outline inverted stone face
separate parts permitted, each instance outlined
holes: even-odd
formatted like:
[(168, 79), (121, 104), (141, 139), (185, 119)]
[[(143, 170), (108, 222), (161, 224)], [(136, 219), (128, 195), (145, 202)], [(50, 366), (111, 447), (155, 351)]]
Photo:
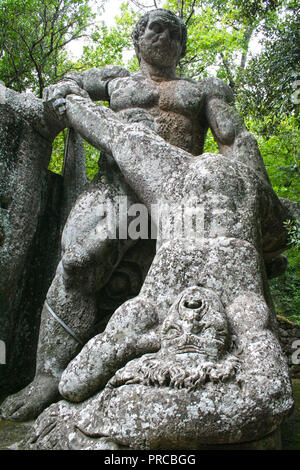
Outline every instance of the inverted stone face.
[[(272, 325), (273, 313), (264, 300), (264, 281), (259, 272), (259, 258), (253, 246), (240, 240), (215, 239), (203, 241), (202, 247), (194, 250), (184, 244), (163, 245), (158, 252), (139, 296), (117, 309), (103, 334), (91, 340), (66, 370), (61, 381), (61, 390), (64, 391), (64, 384), (79, 394), (95, 380), (93, 369), (96, 357), (99, 377), (104, 377), (109, 367), (111, 377), (103, 391), (79, 404), (72, 404), (64, 401), (52, 406), (41, 415), (34, 426), (27, 447), (35, 449), (52, 448), (53, 439), (59, 438), (59, 448), (114, 449), (130, 448), (139, 449), (194, 449), (204, 445), (245, 442), (261, 438), (278, 427), (293, 405), (287, 366)], [(130, 337), (140, 344), (141, 357), (129, 360)], [(124, 367), (117, 366), (114, 374), (113, 358), (116, 354), (123, 357)], [(50, 423), (56, 423), (55, 431), (43, 433)], [(137, 324), (142, 322), (144, 326), (143, 335)], [(217, 261), (221, 261), (225, 268), (221, 271)]]
[[(161, 347), (156, 353), (146, 354), (129, 362), (114, 375), (102, 392), (78, 405), (62, 401), (42, 413), (32, 429), (26, 446), (31, 449), (50, 449), (55, 439), (55, 449), (196, 449), (204, 445), (245, 442), (261, 438), (278, 427), (292, 406), (287, 369), (276, 339), (267, 327), (269, 312), (261, 296), (254, 294), (239, 296), (225, 314), (219, 299), (213, 291), (194, 286), (183, 291), (171, 307), (160, 332)], [(205, 340), (209, 331), (211, 336), (222, 345), (217, 354), (209, 355)], [(253, 324), (253, 312), (260, 312), (260, 317)]]

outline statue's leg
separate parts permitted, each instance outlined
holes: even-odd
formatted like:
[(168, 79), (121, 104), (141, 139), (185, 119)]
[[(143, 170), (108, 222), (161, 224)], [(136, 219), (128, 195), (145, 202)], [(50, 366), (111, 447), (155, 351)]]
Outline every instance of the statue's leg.
[[(119, 261), (127, 250), (132, 244), (132, 240), (123, 240), (119, 242), (115, 237), (109, 237), (107, 231), (109, 227), (100, 207), (103, 202), (103, 184), (90, 189), (80, 196), (70, 215), (63, 234), (63, 255), (52, 284), (48, 292), (42, 315), (37, 356), (36, 374), (32, 383), (18, 393), (7, 398), (1, 406), (0, 414), (6, 419), (23, 421), (34, 418), (48, 405), (59, 398), (58, 385), (61, 374), (68, 364), (80, 350), (87, 340), (97, 333), (96, 326), (98, 321), (97, 294), (109, 279)], [(70, 328), (76, 339), (66, 330)], [(106, 198), (112, 195), (107, 189)], [(59, 321), (60, 319), (66, 325), (67, 329)]]
[[(86, 296), (76, 290), (66, 289), (63, 280), (61, 263), (55, 277), (48, 292), (46, 301), (43, 308), (41, 320), (37, 357), (36, 372), (34, 379), (29, 385), (19, 392), (7, 398), (1, 406), (1, 414), (4, 419), (19, 421), (24, 421), (35, 418), (47, 406), (59, 398), (58, 387), (59, 378), (69, 362), (80, 350), (83, 342), (92, 336), (96, 318), (96, 309), (95, 298)], [(50, 312), (53, 311), (67, 326), (78, 339), (74, 338)]]

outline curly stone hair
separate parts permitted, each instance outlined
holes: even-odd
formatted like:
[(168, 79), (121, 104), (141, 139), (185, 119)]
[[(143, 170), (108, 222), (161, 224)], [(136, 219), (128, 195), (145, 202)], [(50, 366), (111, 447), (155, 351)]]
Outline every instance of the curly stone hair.
[(132, 37), (133, 42), (138, 59), (140, 60), (139, 55), (139, 40), (141, 36), (144, 32), (148, 23), (149, 19), (151, 13), (161, 11), (165, 13), (171, 17), (172, 21), (176, 21), (179, 25), (181, 29), (181, 33), (182, 39), (181, 38), (182, 48), (180, 58), (184, 57), (186, 53), (187, 35), (187, 30), (186, 26), (183, 21), (170, 10), (160, 8), (160, 9), (151, 10), (144, 14), (138, 21), (135, 26), (131, 37)]

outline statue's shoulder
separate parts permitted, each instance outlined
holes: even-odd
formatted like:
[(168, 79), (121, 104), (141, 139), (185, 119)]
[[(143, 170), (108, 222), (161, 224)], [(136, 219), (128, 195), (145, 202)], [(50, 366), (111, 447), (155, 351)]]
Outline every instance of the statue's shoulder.
[(234, 98), (232, 88), (226, 84), (223, 80), (213, 77), (209, 77), (202, 80), (198, 83), (201, 88), (205, 93), (208, 99), (214, 97), (218, 97), (227, 102), (232, 102)]
[[(137, 89), (145, 89), (149, 87), (149, 80), (143, 74), (139, 72), (135, 72), (131, 73), (124, 69), (119, 71), (115, 70), (111, 71), (114, 73), (109, 73), (109, 69), (106, 73), (108, 78), (105, 81), (109, 83), (108, 86), (110, 96), (114, 91), (118, 90), (118, 94), (123, 93), (126, 89), (126, 93), (128, 93), (129, 89), (132, 88), (136, 94)], [(119, 91), (121, 86), (122, 91), (123, 92)]]
[(106, 82), (110, 81), (116, 78), (128, 77), (130, 76), (130, 72), (128, 70), (121, 66), (115, 65), (107, 65), (99, 69), (95, 68), (88, 69), (85, 73), (85, 74), (89, 76), (89, 79), (95, 78), (95, 79), (99, 80)]

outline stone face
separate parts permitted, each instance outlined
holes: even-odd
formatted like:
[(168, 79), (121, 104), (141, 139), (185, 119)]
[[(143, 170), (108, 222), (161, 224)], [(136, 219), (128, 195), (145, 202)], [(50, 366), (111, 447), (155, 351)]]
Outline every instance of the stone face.
[[(276, 339), (266, 327), (269, 314), (262, 297), (254, 294), (238, 297), (228, 310), (226, 314), (218, 297), (213, 291), (194, 286), (186, 289), (173, 304), (162, 326), (160, 334), (161, 346), (157, 353), (148, 354), (129, 362), (114, 375), (102, 392), (78, 405), (62, 401), (52, 406), (41, 414), (27, 438), (27, 449), (127, 449), (197, 449), (204, 445), (241, 443), (259, 439), (276, 429), (292, 406), (287, 368)], [(253, 311), (260, 313), (257, 323), (253, 323)], [(240, 344), (236, 344), (233, 340), (234, 333), (238, 334)]]

